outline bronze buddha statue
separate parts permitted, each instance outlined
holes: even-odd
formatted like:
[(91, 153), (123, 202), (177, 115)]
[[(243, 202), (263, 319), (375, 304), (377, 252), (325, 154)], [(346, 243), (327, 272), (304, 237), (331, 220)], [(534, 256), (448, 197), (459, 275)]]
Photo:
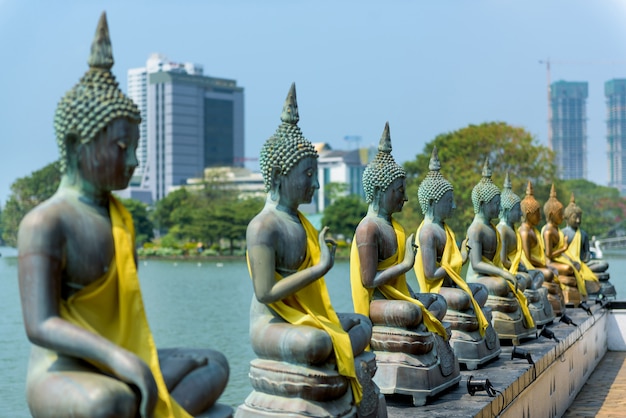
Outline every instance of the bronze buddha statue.
[(357, 227), (352, 241), (350, 262), (352, 295), (355, 312), (369, 316), (374, 326), (370, 345), (376, 354), (378, 371), (374, 379), (384, 394), (399, 394), (412, 396), (414, 406), (424, 405), (427, 399), (456, 384), (460, 379), (459, 366), (448, 341), (449, 331), (442, 322), (448, 306), (441, 295), (430, 293), (415, 293), (407, 283), (405, 274), (414, 266), (415, 248), (412, 234), (407, 238), (403, 228), (391, 215), (401, 211), (406, 200), (406, 172), (393, 159), (388, 122), (384, 129), (375, 158), (368, 164), (363, 174), (363, 184), (368, 205), (368, 211)]
[(486, 287), (478, 283), (468, 283), (460, 276), (464, 260), (457, 246), (454, 232), (445, 222), (451, 215), (455, 208), (453, 186), (440, 172), (441, 164), (436, 146), (434, 146), (429, 164), (429, 172), (419, 186), (418, 198), (424, 218), (416, 233), (418, 248), (414, 269), (421, 292), (440, 293), (448, 303), (448, 309), (444, 320), (450, 323), (452, 331), (450, 342), (461, 364), (471, 370), (498, 357), (501, 351), (499, 341), (491, 323), (491, 308), (484, 306), (488, 296)]
[(20, 289), (25, 329), (32, 346), (26, 386), (29, 409), (33, 417), (96, 416), (137, 417), (186, 417), (210, 412), (217, 416), (231, 416), (232, 408), (215, 403), (226, 386), (229, 373), (228, 363), (221, 353), (208, 349), (156, 349), (147, 321), (137, 274), (133, 221), (129, 211), (113, 196), (112, 191), (126, 188), (138, 163), (135, 154), (139, 138), (140, 113), (134, 103), (122, 93), (112, 72), (113, 58), (105, 13), (100, 18), (88, 63), (90, 68), (57, 106), (54, 123), (59, 150), (62, 178), (59, 188), (52, 197), (28, 213), (20, 224), (18, 240)]

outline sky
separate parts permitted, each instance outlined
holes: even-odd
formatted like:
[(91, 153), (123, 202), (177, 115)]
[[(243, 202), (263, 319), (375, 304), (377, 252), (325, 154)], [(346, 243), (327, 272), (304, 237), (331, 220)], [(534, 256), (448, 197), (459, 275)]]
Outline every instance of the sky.
[(626, 77), (626, 1), (610, 0), (431, 0), (343, 0), (302, 0), (88, 1), (0, 0), (0, 206), (4, 207), (13, 182), (58, 159), (52, 118), (58, 101), (83, 75), (99, 15), (106, 10), (115, 60), (113, 71), (125, 92), (128, 68), (143, 67), (151, 53), (162, 53), (172, 61), (202, 64), (205, 75), (236, 80), (245, 90), (245, 153), (253, 170), (263, 142), (273, 134), (279, 124), (282, 106), (292, 81), (296, 83), (301, 131), (311, 142), (327, 142), (335, 149), (351, 149), (358, 144), (344, 137), (360, 137), (359, 146), (376, 145), (388, 120), (396, 160), (400, 163), (414, 159), (435, 136), (483, 122), (501, 121), (528, 130), (540, 144), (547, 145), (547, 75), (545, 60), (551, 60), (550, 80), (586, 81), (590, 84), (587, 103), (588, 179), (603, 186), (608, 183), (604, 85), (607, 80)]

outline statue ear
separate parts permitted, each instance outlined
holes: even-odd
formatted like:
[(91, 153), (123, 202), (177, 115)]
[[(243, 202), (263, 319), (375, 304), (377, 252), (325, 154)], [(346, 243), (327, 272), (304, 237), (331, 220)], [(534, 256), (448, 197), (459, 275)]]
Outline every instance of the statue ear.
[(76, 167), (77, 165), (79, 149), (80, 149), (80, 140), (78, 135), (74, 132), (69, 132), (64, 136), (65, 152), (65, 159), (68, 167)]
[(281, 170), (279, 166), (273, 166), (271, 170), (271, 175), (270, 196), (272, 200), (277, 201), (279, 196), (280, 185), (281, 179)]

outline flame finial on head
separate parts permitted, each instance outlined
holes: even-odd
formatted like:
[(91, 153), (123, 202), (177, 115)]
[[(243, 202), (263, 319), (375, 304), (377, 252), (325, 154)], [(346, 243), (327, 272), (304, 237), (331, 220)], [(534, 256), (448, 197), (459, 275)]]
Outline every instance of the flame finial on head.
[(440, 173), (441, 165), (436, 147), (434, 145), (429, 163), (429, 172), (419, 186), (418, 191), (418, 198), (423, 215), (426, 214), (430, 205), (438, 202), (447, 191), (453, 191), (453, 185)]
[(110, 70), (114, 62), (106, 16), (104, 11), (99, 20), (88, 61), (89, 69), (72, 89), (68, 91), (58, 104), (55, 114), (54, 125), (60, 153), (60, 171), (65, 172), (68, 159), (68, 141), (71, 136), (81, 143), (87, 143), (93, 140), (99, 132), (115, 119), (125, 118), (140, 124), (141, 118), (139, 110), (132, 100), (121, 91), (115, 77)]
[(278, 167), (280, 175), (287, 175), (292, 168), (305, 157), (309, 157), (318, 158), (318, 154), (311, 142), (305, 138), (297, 124), (299, 120), (299, 116), (296, 95), (295, 83), (292, 83), (284, 104), (281, 116), (281, 123), (274, 134), (265, 142), (261, 150), (260, 157), (260, 165), (265, 187), (265, 191), (269, 193), (272, 183), (272, 174), (274, 169)]
[[(519, 196), (515, 194), (512, 190), (512, 184), (510, 179), (509, 172), (506, 172), (505, 179), (503, 189), (501, 193), (501, 207), (502, 211), (506, 210), (510, 210), (515, 204), (521, 202), (521, 200)], [(503, 213), (500, 214), (503, 215)]]
[(544, 214), (545, 218), (549, 221), (553, 220), (554, 215), (558, 213), (563, 210), (563, 204), (557, 199), (557, 195), (556, 190), (554, 182), (551, 187), (550, 194), (549, 198), (544, 205), (543, 210), (544, 208)]
[(404, 169), (396, 163), (391, 153), (392, 147), (390, 134), (389, 123), (386, 122), (378, 147), (378, 152), (374, 159), (368, 164), (363, 173), (362, 181), (367, 203), (373, 202), (376, 190), (385, 191), (394, 180), (401, 177), (406, 177), (406, 173)]
[(482, 178), (474, 187), (471, 194), (474, 211), (475, 214), (479, 212), (481, 203), (486, 203), (492, 200), (495, 196), (500, 195), (500, 190), (493, 182), (491, 178), (492, 172), (489, 162), (489, 158), (486, 156), (482, 171)]
[(576, 204), (575, 199), (574, 193), (572, 192), (570, 197), (570, 201), (567, 207), (565, 208), (564, 213), (565, 218), (569, 218), (570, 216), (574, 214), (578, 215), (582, 215), (582, 208), (581, 208)]

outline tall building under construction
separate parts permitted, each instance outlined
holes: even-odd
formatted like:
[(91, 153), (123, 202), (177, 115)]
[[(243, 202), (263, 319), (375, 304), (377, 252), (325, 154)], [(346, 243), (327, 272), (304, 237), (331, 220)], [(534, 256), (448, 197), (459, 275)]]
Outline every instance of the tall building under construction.
[(587, 148), (586, 115), (586, 100), (588, 96), (588, 82), (576, 82), (558, 81), (551, 84), (550, 93), (550, 106), (551, 114), (550, 123), (551, 133), (549, 145), (556, 155), (556, 161), (559, 177), (565, 180), (587, 178)]
[(607, 106), (607, 134), (608, 156), (609, 186), (617, 188), (621, 195), (626, 195), (626, 79), (615, 79), (605, 82), (605, 94)]

